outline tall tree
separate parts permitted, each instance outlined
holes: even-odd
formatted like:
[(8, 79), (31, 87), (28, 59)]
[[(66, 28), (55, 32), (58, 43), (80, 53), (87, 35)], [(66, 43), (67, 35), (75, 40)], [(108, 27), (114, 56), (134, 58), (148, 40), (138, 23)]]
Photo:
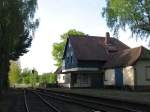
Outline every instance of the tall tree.
[(9, 82), (11, 86), (14, 86), (17, 82), (18, 84), (18, 82), (20, 79), (21, 68), (19, 62), (15, 61), (11, 61), (10, 64), (9, 77)]
[(56, 75), (50, 72), (51, 73), (43, 73), (43, 74), (39, 76), (39, 84), (42, 86), (46, 86), (48, 84), (55, 84), (57, 81)]
[(118, 35), (119, 28), (120, 29), (126, 30), (126, 28), (129, 28), (132, 32), (133, 35), (134, 33), (137, 37), (141, 37), (141, 39), (147, 39), (149, 37), (150, 33), (150, 0), (106, 0), (107, 5), (103, 9), (103, 17), (105, 17), (107, 22), (108, 27), (110, 27), (114, 32), (114, 34)]
[(51, 73), (50, 74), (50, 78), (49, 83), (56, 83), (57, 81), (57, 77), (56, 76), (58, 75)]
[(1, 0), (0, 3), (0, 55), (0, 90), (8, 87), (8, 78), (9, 64), (9, 60), (16, 60), (25, 53), (28, 52), (28, 49), (26, 48), (30, 47), (33, 37), (35, 29), (37, 28), (39, 23), (38, 21), (39, 20), (34, 18), (34, 15), (37, 8), (37, 0)]
[(33, 88), (34, 86), (35, 88), (37, 81), (38, 83), (38, 73), (36, 69), (35, 68), (32, 70), (31, 79), (30, 77), (30, 82)]
[(82, 32), (78, 31), (74, 29), (72, 29), (62, 35), (61, 36), (61, 41), (58, 43), (54, 43), (53, 46), (52, 53), (53, 57), (56, 62), (55, 66), (60, 67), (62, 64), (62, 60), (64, 49), (67, 39), (69, 36), (70, 35), (74, 35), (74, 36), (78, 35), (83, 36), (81, 35), (86, 35)]
[(32, 80), (32, 70), (28, 69), (29, 68), (24, 68), (21, 73), (20, 77), (22, 78), (22, 83), (25, 84), (31, 84)]

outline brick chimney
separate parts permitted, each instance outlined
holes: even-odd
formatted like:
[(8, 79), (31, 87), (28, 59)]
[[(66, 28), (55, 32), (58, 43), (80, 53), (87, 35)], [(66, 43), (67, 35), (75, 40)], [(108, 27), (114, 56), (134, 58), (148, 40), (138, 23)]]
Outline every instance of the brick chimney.
[(109, 32), (106, 32), (105, 42), (104, 40), (105, 45), (107, 45), (111, 44), (110, 41), (110, 36)]

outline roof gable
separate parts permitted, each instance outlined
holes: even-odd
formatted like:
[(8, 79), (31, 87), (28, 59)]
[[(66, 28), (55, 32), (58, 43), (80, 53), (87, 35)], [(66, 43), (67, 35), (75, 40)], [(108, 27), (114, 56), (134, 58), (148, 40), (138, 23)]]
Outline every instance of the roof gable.
[(69, 39), (67, 37), (66, 45), (65, 43), (64, 51), (62, 59), (64, 59), (64, 57), (65, 57), (68, 44)]

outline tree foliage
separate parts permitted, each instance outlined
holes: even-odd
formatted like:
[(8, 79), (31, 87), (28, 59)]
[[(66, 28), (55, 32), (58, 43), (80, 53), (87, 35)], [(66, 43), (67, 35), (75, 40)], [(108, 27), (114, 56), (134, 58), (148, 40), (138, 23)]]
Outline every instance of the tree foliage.
[(20, 84), (20, 88), (22, 86), (30, 86), (35, 87), (39, 85), (41, 86), (45, 86), (49, 84), (56, 84), (57, 81), (56, 76), (56, 75), (50, 72), (48, 73), (44, 73), (41, 75), (39, 75), (36, 69), (30, 70), (32, 69), (24, 68), (21, 72), (21, 69), (19, 63), (15, 61), (11, 61), (10, 69), (9, 74), (9, 79), (11, 86), (12, 87), (16, 86), (14, 85), (19, 86)]
[(56, 75), (52, 73), (44, 73), (41, 75), (39, 75), (39, 83), (41, 84), (45, 84), (56, 83)]
[(14, 61), (9, 62), (12, 64), (10, 64), (9, 77), (9, 81), (11, 86), (13, 86), (17, 83), (19, 82), (20, 78), (21, 69), (19, 63), (20, 62)]
[(68, 37), (70, 36), (68, 35), (75, 35), (73, 36), (80, 35), (86, 35), (82, 32), (78, 31), (74, 29), (72, 29), (62, 35), (61, 36), (61, 41), (57, 43), (54, 43), (53, 46), (52, 53), (53, 57), (56, 62), (55, 66), (56, 65), (58, 67), (62, 66), (62, 58), (64, 50), (65, 45)]
[(50, 83), (56, 83), (57, 82), (57, 78), (56, 74), (51, 73), (50, 76), (49, 84)]
[(34, 14), (37, 7), (37, 1), (35, 0), (1, 0), (0, 5), (0, 38), (1, 42), (0, 46), (0, 50), (2, 53), (6, 53), (5, 52), (9, 55), (9, 59), (18, 59), (18, 57), (22, 55), (28, 51), (28, 49), (27, 49), (31, 44), (31, 43), (33, 36), (34, 30), (37, 28), (38, 24), (38, 19), (34, 20)]
[(23, 69), (23, 70), (20, 75), (21, 81), (22, 79), (21, 83), (26, 84), (30, 84), (31, 83), (31, 79), (32, 71), (27, 68)]
[(35, 29), (37, 28), (39, 23), (37, 19), (34, 18), (34, 15), (37, 8), (37, 0), (1, 0), (0, 3), (0, 55), (0, 81), (1, 83), (0, 87), (1, 89), (7, 87), (7, 77), (9, 69), (9, 60), (16, 60), (25, 53), (28, 52), (28, 49), (26, 48), (30, 47), (33, 37)]
[(105, 17), (107, 22), (108, 27), (110, 27), (114, 32), (114, 34), (118, 35), (119, 28), (120, 29), (126, 30), (127, 27), (129, 27), (132, 32), (133, 35), (134, 33), (137, 37), (141, 37), (141, 39), (143, 39), (147, 38), (150, 34), (150, 0), (106, 0), (107, 5), (103, 9), (103, 17)]
[(36, 84), (37, 82), (38, 84), (39, 78), (38, 73), (35, 69), (34, 71), (36, 72), (32, 73), (32, 70), (31, 70), (27, 68), (26, 68), (24, 69), (23, 70), (20, 75), (21, 82), (19, 83), (27, 84), (31, 84), (29, 85), (35, 86)]

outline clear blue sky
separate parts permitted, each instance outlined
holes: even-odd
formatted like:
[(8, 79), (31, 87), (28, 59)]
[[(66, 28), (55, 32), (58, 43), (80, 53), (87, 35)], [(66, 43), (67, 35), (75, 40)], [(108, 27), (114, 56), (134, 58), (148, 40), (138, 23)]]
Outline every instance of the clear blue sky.
[[(20, 58), (21, 65), (22, 69), (27, 67), (31, 69), (33, 68), (37, 69), (39, 73), (51, 72), (55, 71), (56, 67), (54, 65), (54, 61), (51, 54), (52, 47), (52, 43), (59, 42), (60, 36), (61, 35), (66, 32), (70, 29), (75, 29), (83, 32), (90, 35), (94, 35), (105, 36), (105, 34), (108, 30), (112, 36), (112, 34), (106, 25), (105, 19), (101, 17), (102, 7), (106, 6), (105, 5), (105, 0), (38, 0), (38, 9), (36, 15), (40, 20), (40, 25), (35, 34), (35, 37), (32, 43), (32, 45), (29, 52)], [(129, 31), (125, 32), (121, 31), (120, 33), (120, 37), (119, 39), (128, 45), (132, 47), (139, 46), (137, 45), (142, 45), (146, 46), (147, 45), (143, 43), (145, 42), (137, 42), (133, 39), (130, 38), (131, 34)]]

